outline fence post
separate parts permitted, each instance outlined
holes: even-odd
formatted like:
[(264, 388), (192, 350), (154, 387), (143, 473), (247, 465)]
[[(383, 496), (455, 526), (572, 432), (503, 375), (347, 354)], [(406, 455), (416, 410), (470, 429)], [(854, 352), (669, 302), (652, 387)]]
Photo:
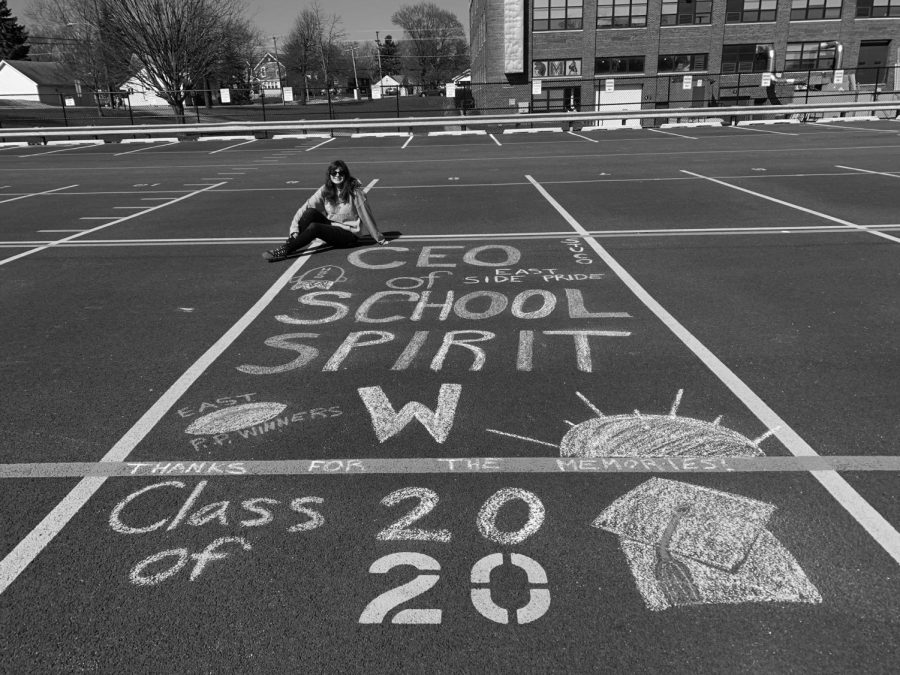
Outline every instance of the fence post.
[(400, 88), (399, 85), (396, 89), (396, 97), (395, 95), (396, 103), (396, 115), (398, 118), (401, 116), (400, 111), (400, 96), (399, 92)]
[(199, 108), (197, 102), (196, 91), (192, 91), (192, 98), (195, 110), (196, 121), (199, 125), (200, 121)]
[(64, 126), (68, 127), (68, 121), (67, 117), (65, 99), (63, 94), (58, 94), (62, 110), (63, 118), (64, 122)]
[(129, 115), (130, 125), (134, 126), (134, 121), (133, 114), (132, 105), (130, 101), (130, 92), (126, 94), (126, 100), (128, 108)]
[(265, 101), (265, 97), (264, 90), (260, 86), (260, 97), (262, 108), (262, 117), (264, 122), (267, 121), (266, 114)]
[(332, 100), (330, 90), (330, 86), (328, 86), (326, 81), (326, 91), (329, 113), (329, 119), (333, 120), (335, 119), (332, 104)]

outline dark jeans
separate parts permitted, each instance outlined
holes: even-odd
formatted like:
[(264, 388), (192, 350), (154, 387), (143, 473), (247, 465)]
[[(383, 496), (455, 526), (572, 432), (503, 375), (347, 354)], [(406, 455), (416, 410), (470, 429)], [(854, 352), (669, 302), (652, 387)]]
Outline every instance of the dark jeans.
[(308, 245), (313, 239), (318, 238), (335, 247), (349, 246), (357, 241), (357, 235), (334, 225), (327, 219), (325, 215), (314, 209), (307, 209), (301, 216), (298, 222), (299, 233), (293, 240), (302, 247)]

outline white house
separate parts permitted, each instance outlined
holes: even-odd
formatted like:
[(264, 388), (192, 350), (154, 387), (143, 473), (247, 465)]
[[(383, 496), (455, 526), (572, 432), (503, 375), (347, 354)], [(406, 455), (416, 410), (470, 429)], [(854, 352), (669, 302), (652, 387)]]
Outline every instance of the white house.
[(129, 100), (132, 107), (168, 106), (170, 104), (166, 100), (159, 96), (155, 88), (149, 86), (139, 79), (139, 74), (133, 76), (120, 86), (120, 89), (129, 93)]
[(93, 96), (78, 86), (63, 64), (55, 62), (43, 62), (12, 60), (1, 60), (0, 65), (0, 98), (37, 102), (53, 105), (88, 105), (93, 103)]
[(371, 85), (371, 95), (373, 99), (379, 99), (386, 96), (396, 96), (399, 91), (400, 83), (391, 76), (387, 75)]

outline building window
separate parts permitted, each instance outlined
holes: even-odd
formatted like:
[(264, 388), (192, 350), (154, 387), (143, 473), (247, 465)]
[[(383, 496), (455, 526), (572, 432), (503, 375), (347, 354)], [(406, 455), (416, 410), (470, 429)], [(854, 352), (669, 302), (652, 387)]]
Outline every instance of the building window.
[(836, 46), (832, 43), (808, 42), (787, 43), (785, 70), (830, 70), (834, 68), (836, 53)]
[(533, 7), (533, 31), (570, 30), (580, 30), (583, 26), (582, 16), (583, 12), (583, 0), (534, 0)]
[(790, 18), (797, 21), (806, 20), (837, 19), (841, 16), (842, 0), (791, 0), (791, 13)]
[(595, 59), (595, 74), (616, 74), (643, 73), (645, 68), (645, 57), (641, 56), (628, 56), (626, 57), (601, 57)]
[(597, 9), (597, 28), (616, 28), (645, 27), (647, 23), (647, 0), (598, 0)]
[(676, 25), (709, 24), (711, 19), (712, 0), (662, 0), (661, 25)]
[(726, 23), (774, 22), (776, 18), (776, 12), (777, 0), (726, 0)]
[(671, 72), (698, 71), (706, 70), (708, 58), (708, 54), (675, 54), (671, 55), (660, 55), (658, 59), (658, 72), (663, 73)]
[(532, 112), (545, 112), (578, 111), (581, 106), (580, 97), (581, 87), (543, 88), (541, 95), (532, 95)]
[(532, 74), (534, 78), (569, 77), (580, 77), (582, 70), (582, 63), (581, 59), (561, 59), (557, 60), (536, 60), (532, 62)]
[(886, 17), (900, 17), (900, 0), (857, 0), (856, 17), (869, 17), (873, 18)]
[(772, 44), (736, 44), (732, 45), (723, 45), (721, 72), (725, 74), (761, 72), (765, 72), (768, 66), (769, 52), (772, 48)]

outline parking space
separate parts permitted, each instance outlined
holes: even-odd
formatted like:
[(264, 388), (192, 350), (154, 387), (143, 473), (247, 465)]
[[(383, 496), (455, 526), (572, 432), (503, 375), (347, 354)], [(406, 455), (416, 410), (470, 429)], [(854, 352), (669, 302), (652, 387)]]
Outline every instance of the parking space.
[[(735, 646), (755, 669), (879, 670), (893, 659), (900, 543), (895, 463), (896, 263), (900, 243), (835, 222), (885, 223), (895, 202), (892, 176), (850, 173), (836, 165), (894, 171), (896, 148), (864, 146), (835, 131), (845, 149), (823, 149), (811, 138), (735, 134), (688, 139), (630, 131), (596, 144), (565, 133), (550, 139), (460, 137), (429, 146), (393, 139), (336, 139), (320, 147), (253, 143), (209, 155), (224, 143), (101, 158), (93, 148), (0, 164), (0, 182), (31, 162), (46, 161), (57, 172), (93, 173), (91, 190), (110, 175), (107, 194), (41, 195), (0, 205), (4, 241), (26, 236), (65, 200), (66, 217), (178, 195), (97, 232), (2, 265), (3, 371), (13, 397), (1, 421), (0, 510), (13, 523), (1, 539), (0, 590), (11, 621), (0, 654), (8, 667), (112, 669), (272, 669), (291, 661), (312, 669), (353, 670), (378, 653), (382, 664), (463, 671), (475, 659), (513, 669), (584, 669), (584, 663), (653, 670), (678, 655), (697, 671), (730, 670)], [(225, 238), (278, 239), (333, 157), (342, 157), (364, 181), (389, 246), (320, 251), (271, 265), (260, 258), (264, 244)], [(800, 152), (812, 163), (808, 175), (795, 176)], [(590, 236), (625, 229), (628, 236)]]

